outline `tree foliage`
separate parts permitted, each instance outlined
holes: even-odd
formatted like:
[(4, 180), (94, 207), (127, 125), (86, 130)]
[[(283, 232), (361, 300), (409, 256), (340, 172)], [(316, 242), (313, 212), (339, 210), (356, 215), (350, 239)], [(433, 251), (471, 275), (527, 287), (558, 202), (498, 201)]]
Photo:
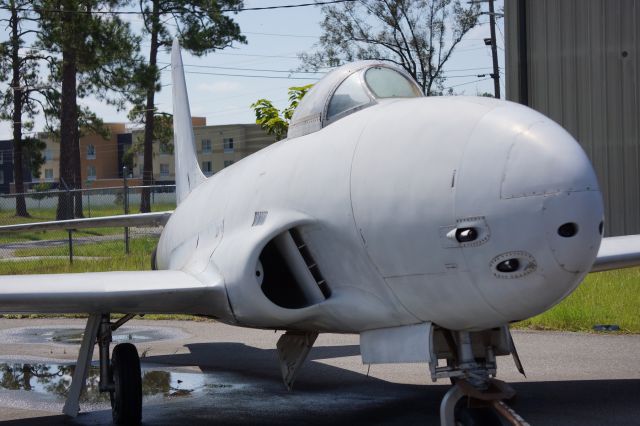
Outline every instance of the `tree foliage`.
[(426, 95), (442, 95), (444, 78), (443, 68), (463, 36), (477, 24), (480, 4), (463, 5), (460, 0), (357, 0), (357, 1), (322, 7), (323, 19), (321, 25), (323, 32), (315, 52), (300, 54), (304, 69), (318, 69), (322, 67), (334, 67), (353, 60), (372, 59), (384, 60), (397, 64), (406, 70), (421, 86)]
[(259, 99), (250, 106), (254, 111), (256, 115), (256, 123), (269, 134), (275, 136), (277, 141), (286, 137), (289, 125), (294, 112), (302, 99), (313, 85), (310, 84), (305, 86), (289, 87), (289, 105), (281, 112), (270, 100), (264, 99)]
[[(147, 66), (136, 73), (135, 79), (142, 89), (143, 95), (137, 100), (133, 115), (136, 121), (145, 124), (143, 151), (143, 185), (151, 185), (153, 181), (153, 164), (152, 157), (156, 117), (155, 100), (155, 93), (160, 90), (160, 76), (157, 61), (158, 51), (162, 48), (171, 46), (174, 37), (179, 37), (182, 48), (197, 56), (201, 56), (216, 50), (230, 46), (234, 42), (246, 42), (245, 37), (240, 34), (240, 29), (230, 16), (224, 14), (221, 10), (239, 10), (243, 5), (242, 0), (195, 0), (185, 1), (163, 0), (138, 0), (134, 2), (142, 13), (144, 34), (149, 40), (149, 53)], [(145, 189), (142, 194), (140, 208), (141, 213), (150, 211), (150, 192)]]

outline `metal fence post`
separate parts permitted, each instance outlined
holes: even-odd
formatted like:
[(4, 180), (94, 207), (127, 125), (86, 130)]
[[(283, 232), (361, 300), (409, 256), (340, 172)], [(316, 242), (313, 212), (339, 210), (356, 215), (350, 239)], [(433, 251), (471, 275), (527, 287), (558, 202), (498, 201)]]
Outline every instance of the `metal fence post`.
[[(60, 177), (60, 181), (64, 187), (67, 194), (67, 202), (68, 204), (67, 209), (71, 209), (69, 210), (67, 215), (69, 219), (73, 218), (75, 214), (75, 207), (74, 202), (75, 200), (71, 193), (70, 189), (62, 177)], [(69, 255), (69, 259), (70, 263), (73, 263), (73, 230), (68, 228), (68, 239)]]
[(73, 262), (73, 239), (72, 234), (73, 236), (73, 231), (74, 230), (70, 229), (68, 230), (68, 234), (69, 254), (69, 260), (72, 265)]
[[(128, 186), (127, 176), (128, 174), (128, 170), (127, 166), (123, 166), (123, 201), (124, 211), (125, 215), (129, 213), (129, 207)], [(130, 251), (129, 246), (129, 228), (125, 226), (124, 230), (125, 236), (125, 254), (129, 254)]]

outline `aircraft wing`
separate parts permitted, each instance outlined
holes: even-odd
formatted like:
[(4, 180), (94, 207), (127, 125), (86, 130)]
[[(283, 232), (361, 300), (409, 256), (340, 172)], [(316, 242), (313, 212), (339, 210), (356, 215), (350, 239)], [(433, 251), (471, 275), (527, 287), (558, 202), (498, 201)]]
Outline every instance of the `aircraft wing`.
[(640, 235), (631, 235), (627, 236), (609, 237), (603, 239), (596, 259), (592, 268), (591, 272), (598, 272), (631, 267), (640, 266)]
[(173, 211), (144, 213), (87, 218), (74, 219), (42, 222), (38, 222), (0, 226), (0, 232), (16, 232), (40, 230), (78, 229), (87, 228), (110, 227), (158, 226), (165, 225), (171, 216)]
[(209, 278), (206, 284), (186, 272), (170, 270), (161, 271), (141, 271), (21, 275), (0, 276), (0, 313), (102, 313), (106, 312), (121, 313), (176, 313), (214, 315), (211, 311), (212, 307), (221, 303), (226, 304), (226, 296), (219, 290), (225, 286), (221, 277)]

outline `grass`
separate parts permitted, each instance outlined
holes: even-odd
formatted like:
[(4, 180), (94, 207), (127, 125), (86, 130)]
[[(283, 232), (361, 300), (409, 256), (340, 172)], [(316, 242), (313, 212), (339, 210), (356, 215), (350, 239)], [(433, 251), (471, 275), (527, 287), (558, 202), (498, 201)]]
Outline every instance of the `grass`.
[[(55, 220), (56, 212), (56, 207), (50, 207), (46, 208), (37, 208), (29, 209), (30, 218), (17, 217), (14, 210), (6, 210), (0, 211), (0, 225), (7, 225), (38, 222)], [(16, 233), (0, 233), (0, 243), (9, 243), (27, 241), (59, 240), (68, 238), (68, 233), (65, 229), (58, 231), (28, 231)], [(85, 206), (84, 212), (86, 217), (95, 217), (108, 216), (124, 214), (122, 206), (114, 205), (106, 205), (104, 206), (96, 206), (91, 208), (90, 216), (88, 208)], [(118, 234), (123, 232), (121, 227), (115, 228), (84, 229), (80, 231), (74, 231), (74, 237), (111, 235)], [(175, 204), (169, 203), (156, 203), (152, 205), (152, 212), (168, 211), (175, 209)], [(132, 213), (137, 212), (137, 207), (133, 207)]]
[[(56, 206), (44, 208), (33, 208), (28, 210), (31, 218), (17, 217), (14, 210), (4, 210), (0, 211), (0, 224), (6, 225), (22, 223), (28, 223), (42, 221), (50, 221), (56, 219)], [(92, 206), (90, 212), (86, 205), (83, 210), (86, 217), (96, 217), (118, 215), (125, 214), (122, 205), (111, 204), (113, 205), (104, 205)], [(153, 212), (169, 211), (175, 209), (175, 204), (171, 203), (154, 203), (151, 207)], [(131, 213), (137, 213), (137, 206), (131, 206)]]
[(590, 274), (586, 279), (572, 294), (559, 304), (543, 314), (516, 324), (514, 328), (544, 330), (583, 331), (592, 332), (595, 324), (614, 324), (619, 326), (622, 333), (640, 333), (640, 268), (633, 268)]
[[(159, 238), (148, 236), (150, 237), (141, 237), (131, 238), (129, 243), (130, 249), (130, 253), (134, 253), (134, 255), (124, 256), (124, 252), (125, 248), (123, 239), (103, 241), (96, 243), (74, 244), (74, 256), (103, 257), (117, 259), (123, 255), (125, 260), (132, 256), (142, 253), (150, 253), (154, 250)], [(55, 247), (45, 248), (34, 248), (16, 249), (14, 253), (16, 257), (36, 256), (42, 256), (44, 252), (48, 256), (68, 256), (68, 245)], [(145, 264), (145, 268), (148, 269), (150, 261)]]

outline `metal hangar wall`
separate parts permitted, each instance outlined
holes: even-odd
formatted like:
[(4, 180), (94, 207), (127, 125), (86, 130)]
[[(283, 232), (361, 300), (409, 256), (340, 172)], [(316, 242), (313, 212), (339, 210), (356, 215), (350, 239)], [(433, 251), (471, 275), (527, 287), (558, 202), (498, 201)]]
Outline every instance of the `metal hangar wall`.
[(605, 199), (605, 231), (608, 236), (640, 233), (640, 14), (640, 0), (505, 0), (505, 35), (507, 99), (525, 104), (545, 114), (565, 127), (582, 145), (595, 167)]

